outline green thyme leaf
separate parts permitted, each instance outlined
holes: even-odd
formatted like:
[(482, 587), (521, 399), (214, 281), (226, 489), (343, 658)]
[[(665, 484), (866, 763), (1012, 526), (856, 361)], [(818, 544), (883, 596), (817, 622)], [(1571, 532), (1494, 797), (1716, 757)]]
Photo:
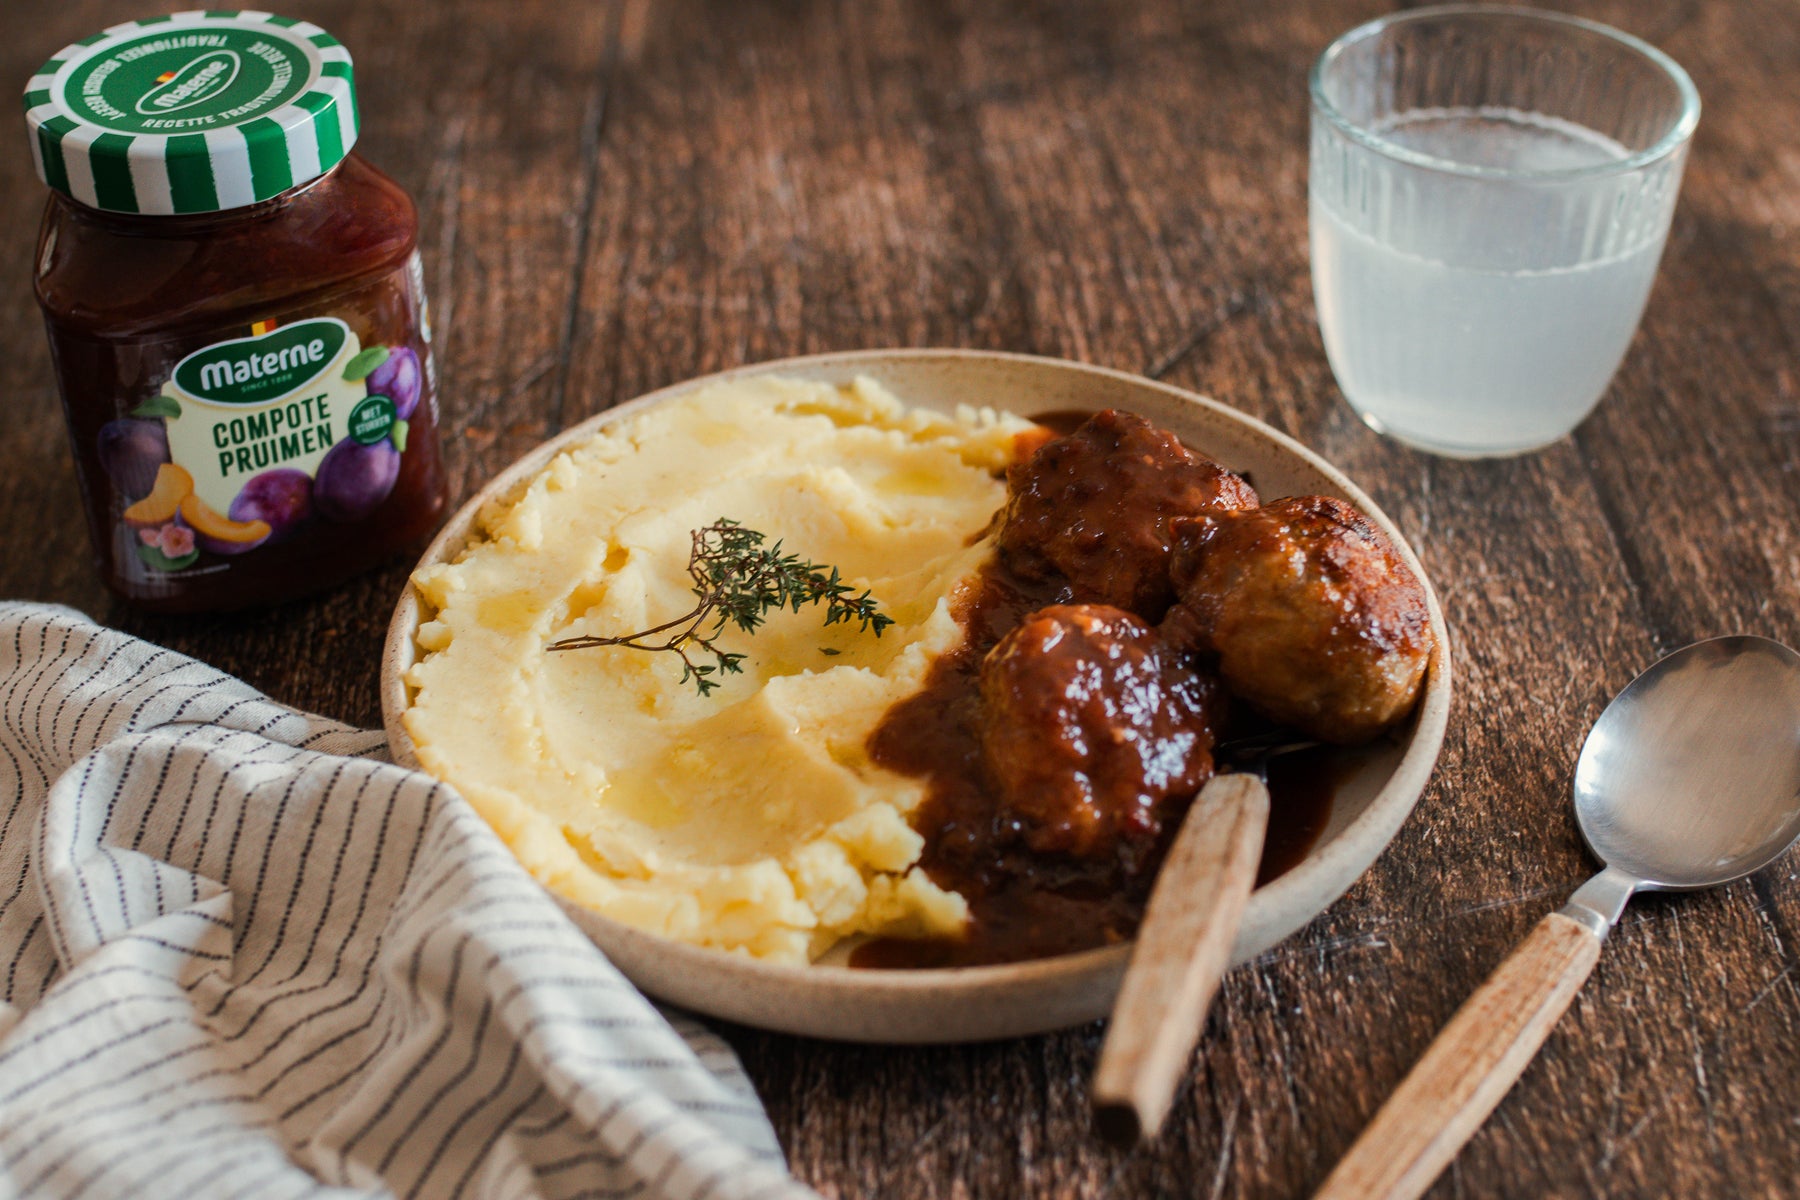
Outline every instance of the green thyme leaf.
[[(877, 603), (867, 589), (855, 596), (837, 568), (806, 561), (796, 554), (784, 554), (781, 541), (767, 547), (764, 535), (722, 516), (706, 527), (692, 531), (688, 570), (697, 602), (694, 608), (679, 618), (634, 634), (616, 637), (575, 637), (551, 643), (547, 649), (557, 651), (612, 646), (678, 654), (684, 666), (679, 683), (692, 683), (703, 698), (720, 686), (718, 675), (741, 673), (746, 654), (723, 651), (715, 644), (728, 625), (753, 635), (770, 613), (823, 604), (825, 625), (855, 622), (860, 630), (880, 634), (895, 621), (877, 610)], [(690, 651), (713, 660), (709, 663), (690, 658)], [(841, 651), (823, 648), (828, 656)]]

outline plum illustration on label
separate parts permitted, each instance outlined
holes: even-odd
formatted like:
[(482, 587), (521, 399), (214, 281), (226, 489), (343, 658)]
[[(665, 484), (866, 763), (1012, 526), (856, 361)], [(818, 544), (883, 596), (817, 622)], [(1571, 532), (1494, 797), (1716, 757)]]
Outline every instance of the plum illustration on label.
[(361, 346), (355, 332), (336, 318), (311, 318), (276, 328), (262, 322), (246, 337), (213, 343), (180, 359), (158, 395), (99, 431), (99, 460), (125, 504), (119, 518), (136, 532), (138, 557), (152, 571), (175, 572), (194, 566), (205, 553), (229, 557), (285, 542), (313, 522), (352, 523), (369, 517), (393, 491), (422, 388), (420, 361), (411, 347)]

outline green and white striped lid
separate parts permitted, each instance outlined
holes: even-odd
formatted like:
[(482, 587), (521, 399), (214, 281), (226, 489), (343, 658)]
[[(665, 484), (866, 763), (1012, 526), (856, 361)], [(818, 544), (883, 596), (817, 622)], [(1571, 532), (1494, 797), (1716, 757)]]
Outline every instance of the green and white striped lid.
[(46, 184), (88, 206), (115, 212), (165, 215), (218, 211), (254, 204), (326, 173), (346, 156), (359, 132), (350, 55), (343, 46), (316, 25), (263, 12), (207, 10), (185, 12), (120, 24), (59, 51), (28, 81), (24, 97), (37, 171)]

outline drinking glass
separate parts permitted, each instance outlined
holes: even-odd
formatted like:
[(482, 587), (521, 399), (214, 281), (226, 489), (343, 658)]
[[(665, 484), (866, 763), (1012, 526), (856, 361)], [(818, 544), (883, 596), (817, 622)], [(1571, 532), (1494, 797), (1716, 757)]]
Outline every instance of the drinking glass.
[(1530, 9), (1455, 6), (1413, 10), (1353, 28), (1324, 51), (1311, 71), (1310, 233), (1314, 296), (1329, 362), (1349, 404), (1375, 430), (1434, 453), (1467, 458), (1517, 454), (1568, 434), (1599, 402), (1639, 322), (1665, 241), (1700, 103), (1690, 78), (1671, 58), (1638, 39), (1594, 22)]

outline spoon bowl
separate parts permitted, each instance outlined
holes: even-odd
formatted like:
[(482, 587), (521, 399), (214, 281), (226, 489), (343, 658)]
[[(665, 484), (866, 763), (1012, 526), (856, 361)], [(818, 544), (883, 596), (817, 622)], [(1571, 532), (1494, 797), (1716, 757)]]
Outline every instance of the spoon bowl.
[(1687, 890), (1719, 885), (1755, 871), (1782, 853), (1800, 834), (1800, 654), (1777, 642), (1756, 636), (1731, 636), (1694, 643), (1660, 660), (1633, 680), (1611, 703), (1588, 736), (1577, 764), (1574, 787), (1577, 820), (1586, 844), (1601, 862), (1631, 877), (1640, 889)]

